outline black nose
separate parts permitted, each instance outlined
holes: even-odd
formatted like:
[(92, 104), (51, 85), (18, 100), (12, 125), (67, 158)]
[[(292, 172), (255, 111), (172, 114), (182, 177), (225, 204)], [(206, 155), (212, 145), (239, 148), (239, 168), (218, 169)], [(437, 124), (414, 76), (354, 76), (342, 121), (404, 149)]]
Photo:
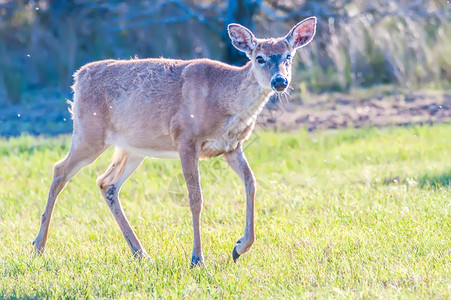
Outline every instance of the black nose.
[(280, 76), (276, 76), (271, 82), (272, 87), (277, 91), (281, 91), (285, 90), (288, 85), (288, 80), (285, 78), (279, 75)]

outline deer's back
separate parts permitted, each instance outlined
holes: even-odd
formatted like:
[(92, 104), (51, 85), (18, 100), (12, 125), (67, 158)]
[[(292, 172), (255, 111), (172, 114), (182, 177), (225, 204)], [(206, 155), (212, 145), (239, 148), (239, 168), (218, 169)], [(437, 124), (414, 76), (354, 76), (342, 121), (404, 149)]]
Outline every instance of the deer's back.
[[(186, 135), (206, 140), (206, 148), (211, 148), (205, 156), (216, 155), (236, 145), (243, 131), (248, 132), (250, 123), (240, 118), (234, 118), (243, 123), (236, 126), (230, 123), (234, 113), (249, 108), (242, 106), (249, 95), (237, 95), (235, 90), (242, 84), (242, 69), (211, 60), (193, 60), (189, 61), (162, 59), (141, 59), (139, 60), (108, 60), (90, 63), (84, 66), (75, 74), (74, 95), (74, 112), (77, 123), (89, 123), (91, 128), (96, 124), (102, 124), (106, 143), (113, 144), (136, 152), (145, 149), (155, 151), (176, 151), (178, 140), (182, 132)], [(140, 151), (151, 156), (160, 156), (144, 151)], [(238, 128), (237, 132), (232, 128), (224, 132), (230, 126)], [(226, 137), (231, 133), (237, 137)], [(248, 93), (255, 93), (251, 88)], [(218, 138), (220, 142), (214, 142)]]

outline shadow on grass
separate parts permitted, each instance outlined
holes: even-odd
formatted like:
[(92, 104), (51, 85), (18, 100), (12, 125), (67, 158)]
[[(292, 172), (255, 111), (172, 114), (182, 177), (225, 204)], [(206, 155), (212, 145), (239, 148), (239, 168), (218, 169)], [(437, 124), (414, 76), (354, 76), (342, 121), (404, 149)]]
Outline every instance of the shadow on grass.
[(399, 176), (389, 177), (385, 178), (382, 182), (386, 185), (401, 185), (418, 186), (425, 189), (431, 189), (446, 188), (451, 187), (451, 170), (445, 172), (441, 174), (428, 174), (419, 176), (415, 179), (411, 178), (403, 178)]
[(431, 188), (435, 189), (443, 187), (451, 187), (451, 170), (441, 174), (429, 175), (424, 175), (420, 177), (419, 178), (418, 182), (420, 187), (423, 188)]
[(37, 292), (36, 294), (28, 295), (19, 295), (21, 296), (16, 295), (13, 291), (13, 293), (7, 294), (0, 293), (0, 299), (10, 300), (29, 299), (46, 299), (50, 298), (49, 295), (45, 295), (44, 293)]
[(68, 152), (70, 145), (70, 138), (67, 136), (60, 136), (48, 138), (47, 136), (35, 137), (25, 134), (21, 136), (13, 139), (1, 140), (0, 138), (0, 157), (5, 156), (15, 156), (19, 155), (24, 154), (32, 155), (33, 153), (47, 151), (45, 150), (51, 149), (52, 151), (59, 150), (63, 155)]

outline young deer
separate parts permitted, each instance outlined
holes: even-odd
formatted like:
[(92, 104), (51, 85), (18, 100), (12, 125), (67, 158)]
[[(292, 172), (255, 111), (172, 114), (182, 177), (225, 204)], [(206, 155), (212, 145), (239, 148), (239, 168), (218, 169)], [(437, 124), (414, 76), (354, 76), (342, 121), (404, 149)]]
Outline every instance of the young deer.
[(52, 212), (58, 195), (73, 176), (83, 167), (91, 163), (110, 146), (117, 146), (111, 165), (97, 181), (103, 195), (134, 255), (141, 257), (148, 257), (125, 216), (118, 196), (121, 186), (140, 164), (146, 156), (162, 158), (180, 158), (183, 172), (188, 190), (194, 237), (191, 265), (203, 264), (200, 230), (200, 217), (203, 199), (198, 166), (199, 159), (222, 155), (230, 166), (244, 182), (246, 193), (246, 223), (244, 233), (233, 250), (234, 262), (242, 254), (248, 251), (255, 239), (254, 226), (254, 201), (256, 189), (255, 178), (243, 152), (242, 145), (252, 132), (257, 117), (272, 93), (285, 93), (291, 79), (292, 59), (298, 49), (308, 44), (315, 35), (316, 17), (311, 17), (295, 25), (284, 38), (258, 39), (246, 28), (237, 24), (230, 24), (227, 29), (233, 45), (251, 60), (241, 68), (208, 59), (185, 60), (159, 59), (105, 60), (87, 64), (75, 73), (74, 98), (72, 106), (73, 122), (72, 145), (66, 157), (55, 164), (53, 177), (39, 233), (34, 242), (35, 248), (38, 252), (44, 251)]

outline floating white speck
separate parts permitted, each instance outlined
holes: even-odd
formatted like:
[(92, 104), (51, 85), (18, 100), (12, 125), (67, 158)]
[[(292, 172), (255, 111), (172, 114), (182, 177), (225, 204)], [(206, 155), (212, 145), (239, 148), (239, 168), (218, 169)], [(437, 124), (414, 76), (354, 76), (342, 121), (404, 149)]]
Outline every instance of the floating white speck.
[(192, 114), (189, 116), (192, 118), (194, 118), (194, 115)]
[(109, 106), (110, 109), (112, 109), (112, 106)]
[(39, 9), (39, 7), (36, 7), (35, 10), (38, 11)]
[(93, 115), (96, 116), (96, 112), (94, 112)]
[(16, 115), (19, 117), (21, 117), (20, 113)]
[(29, 54), (27, 54), (27, 57), (31, 57), (31, 55)]
[(66, 121), (66, 118), (63, 118), (64, 121)]

